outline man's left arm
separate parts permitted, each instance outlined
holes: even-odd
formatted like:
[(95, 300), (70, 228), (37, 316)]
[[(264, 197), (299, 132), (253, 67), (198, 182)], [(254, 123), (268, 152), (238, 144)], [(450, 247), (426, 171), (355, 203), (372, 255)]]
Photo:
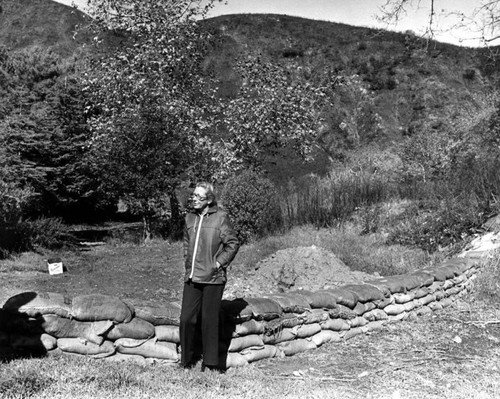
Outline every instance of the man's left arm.
[(217, 262), (220, 267), (226, 268), (232, 261), (236, 255), (240, 247), (240, 243), (238, 239), (228, 215), (224, 213), (222, 217), (220, 229), (220, 236), (222, 243), (223, 247), (222, 251), (217, 258)]

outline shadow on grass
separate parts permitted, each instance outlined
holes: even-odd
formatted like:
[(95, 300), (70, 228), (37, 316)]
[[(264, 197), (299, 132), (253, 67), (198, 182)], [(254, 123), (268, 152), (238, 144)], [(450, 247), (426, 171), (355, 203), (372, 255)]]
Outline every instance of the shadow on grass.
[(45, 357), (47, 354), (47, 350), (42, 341), (43, 330), (41, 326), (42, 321), (40, 319), (32, 318), (25, 314), (19, 311), (20, 308), (34, 299), (38, 294), (34, 292), (26, 292), (16, 297), (16, 301), (9, 304), (8, 309), (0, 308), (0, 363), (4, 363), (13, 360), (23, 358)]

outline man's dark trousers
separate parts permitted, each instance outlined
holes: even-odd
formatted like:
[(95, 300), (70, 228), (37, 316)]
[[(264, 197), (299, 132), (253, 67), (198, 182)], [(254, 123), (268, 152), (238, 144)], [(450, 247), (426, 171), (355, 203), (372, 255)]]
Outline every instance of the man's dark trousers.
[(181, 364), (186, 367), (192, 365), (197, 359), (197, 335), (199, 331), (197, 328), (198, 322), (201, 326), (201, 331), (203, 362), (205, 366), (212, 366), (217, 367), (219, 363), (219, 316), (223, 292), (225, 284), (205, 284), (195, 283), (189, 281), (184, 284), (180, 324)]

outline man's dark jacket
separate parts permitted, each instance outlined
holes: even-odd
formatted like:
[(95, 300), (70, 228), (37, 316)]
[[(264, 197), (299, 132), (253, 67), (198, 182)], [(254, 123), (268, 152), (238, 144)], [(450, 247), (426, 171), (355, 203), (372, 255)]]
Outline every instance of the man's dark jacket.
[[(227, 280), (227, 268), (235, 256), (239, 248), (239, 241), (226, 212), (215, 205), (208, 207), (208, 211), (205, 215), (201, 215), (195, 212), (189, 212), (185, 218), (184, 241), (185, 275), (185, 281), (191, 280), (196, 283), (213, 284), (224, 284)], [(222, 265), (217, 269), (216, 262)]]

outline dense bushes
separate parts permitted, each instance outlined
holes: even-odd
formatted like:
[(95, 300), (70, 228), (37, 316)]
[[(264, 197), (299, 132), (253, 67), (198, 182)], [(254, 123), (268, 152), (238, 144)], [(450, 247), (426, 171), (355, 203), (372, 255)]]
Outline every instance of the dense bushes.
[(66, 225), (58, 218), (38, 218), (40, 219), (20, 221), (18, 223), (7, 225), (0, 225), (0, 259), (7, 257), (13, 253), (18, 253), (23, 251), (36, 250), (40, 248), (57, 249), (74, 244), (74, 237), (69, 233)]
[(251, 170), (247, 170), (229, 180), (223, 188), (222, 197), (223, 206), (227, 211), (230, 216), (238, 236), (242, 242), (247, 242), (252, 239), (262, 236), (267, 233), (277, 232), (282, 226), (282, 215), (277, 192), (272, 182), (266, 178)]

